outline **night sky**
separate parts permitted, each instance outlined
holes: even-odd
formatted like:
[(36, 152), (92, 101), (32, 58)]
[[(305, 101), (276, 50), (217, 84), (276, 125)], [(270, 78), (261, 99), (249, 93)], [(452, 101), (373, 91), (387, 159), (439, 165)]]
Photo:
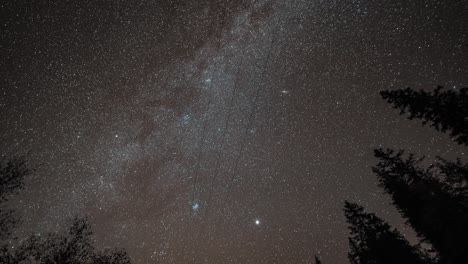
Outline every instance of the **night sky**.
[(29, 163), (37, 167), (35, 174), (27, 180), (25, 189), (10, 202), (25, 220), (16, 235), (64, 230), (73, 216), (88, 216), (93, 226), (97, 247), (125, 247), (135, 263), (309, 263), (317, 253), (325, 263), (347, 263), (348, 233), (342, 208), (345, 200), (359, 203), (397, 227), (411, 239), (413, 235), (376, 183), (370, 167), (376, 163), (372, 150), (380, 146), (407, 150), (418, 155), (467, 158), (468, 154), (445, 134), (406, 119), (379, 97), (379, 90), (411, 87), (431, 90), (439, 84), (454, 90), (468, 85), (468, 2), (461, 0), (432, 1), (379, 0), (236, 0), (54, 1), (3, 1), (0, 5), (0, 155), (28, 154)]

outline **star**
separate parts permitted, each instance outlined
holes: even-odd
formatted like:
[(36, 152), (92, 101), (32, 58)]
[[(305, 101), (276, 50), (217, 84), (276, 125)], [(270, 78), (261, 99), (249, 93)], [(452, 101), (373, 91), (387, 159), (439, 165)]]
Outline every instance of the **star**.
[(256, 225), (260, 225), (260, 220), (256, 219), (255, 222)]

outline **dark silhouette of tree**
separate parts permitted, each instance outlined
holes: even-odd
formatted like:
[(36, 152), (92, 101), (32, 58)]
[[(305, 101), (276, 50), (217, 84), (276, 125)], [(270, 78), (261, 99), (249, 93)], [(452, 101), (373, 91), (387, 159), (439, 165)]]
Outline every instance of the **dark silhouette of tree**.
[(20, 220), (17, 216), (14, 215), (14, 210), (6, 208), (5, 202), (7, 202), (11, 195), (15, 194), (24, 187), (24, 179), (30, 175), (32, 171), (27, 165), (25, 159), (22, 157), (17, 157), (9, 159), (2, 157), (0, 160), (0, 241), (4, 240), (10, 236), (13, 229), (19, 224)]
[(466, 182), (468, 168), (459, 161), (451, 162), (441, 159), (427, 168), (422, 168), (420, 164), (424, 159), (416, 159), (413, 154), (405, 158), (403, 151), (398, 151), (377, 149), (374, 154), (379, 159), (379, 163), (372, 168), (378, 177), (380, 186), (392, 197), (393, 203), (422, 240), (430, 243), (440, 256), (441, 263), (462, 263), (468, 260), (468, 200)]
[(6, 204), (5, 204), (12, 195), (18, 193), (24, 186), (24, 180), (31, 174), (32, 170), (27, 165), (24, 157), (16, 157), (8, 159), (5, 157), (0, 158), (0, 242), (3, 242), (0, 246), (0, 263), (16, 263), (11, 254), (9, 245), (5, 241), (11, 237), (12, 231), (20, 224), (20, 218), (14, 214), (14, 210), (7, 208)]
[(346, 201), (344, 210), (351, 235), (349, 239), (350, 250), (348, 257), (352, 264), (380, 264), (411, 263), (415, 264), (422, 263), (434, 263), (434, 261), (417, 247), (410, 245), (408, 241), (395, 229), (391, 229), (390, 225), (378, 217), (374, 214), (365, 212), (363, 207)]
[(72, 224), (66, 234), (51, 233), (43, 235), (36, 234), (20, 242), (17, 247), (13, 246), (5, 241), (10, 236), (12, 231), (19, 224), (20, 219), (13, 214), (14, 210), (4, 208), (6, 203), (11, 195), (16, 193), (24, 187), (24, 181), (33, 171), (28, 166), (24, 157), (10, 159), (2, 158), (0, 161), (0, 242), (4, 242), (0, 247), (0, 263), (5, 264), (31, 263), (52, 264), (128, 264), (132, 263), (126, 252), (120, 249), (109, 249), (102, 251), (96, 251), (92, 238), (92, 231), (87, 218), (75, 218)]
[(101, 251), (97, 251), (92, 240), (92, 231), (87, 218), (75, 218), (71, 226), (65, 235), (53, 233), (42, 235), (34, 235), (23, 241), (10, 257), (14, 260), (14, 263), (40, 263), (75, 264), (131, 264), (130, 259), (124, 251), (116, 249)]
[(439, 181), (443, 182), (446, 186), (447, 190), (452, 194), (461, 198), (468, 196), (468, 166), (462, 163), (460, 159), (458, 159), (455, 161), (449, 161), (438, 156), (439, 163), (438, 161), (435, 165), (436, 169), (438, 169), (437, 177)]
[(416, 91), (410, 88), (395, 90), (387, 90), (381, 92), (381, 97), (396, 108), (401, 110), (400, 115), (409, 113), (409, 119), (422, 119), (424, 124), (428, 123), (438, 131), (449, 132), (451, 137), (460, 144), (468, 145), (468, 88), (462, 88), (458, 90), (450, 90), (442, 91), (443, 86), (439, 86), (432, 92), (427, 92), (422, 90)]
[(321, 264), (322, 263), (320, 259), (319, 260), (318, 256), (315, 256), (315, 264)]

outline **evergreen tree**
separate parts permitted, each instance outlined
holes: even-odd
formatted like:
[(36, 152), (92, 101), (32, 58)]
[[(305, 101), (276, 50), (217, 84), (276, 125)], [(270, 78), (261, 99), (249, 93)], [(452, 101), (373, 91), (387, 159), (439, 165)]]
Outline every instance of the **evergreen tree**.
[(428, 123), (437, 130), (443, 132), (448, 131), (453, 139), (460, 144), (468, 145), (468, 88), (462, 88), (458, 90), (450, 90), (442, 91), (441, 85), (432, 92), (427, 92), (422, 90), (416, 91), (410, 88), (395, 90), (388, 90), (380, 92), (382, 97), (396, 108), (401, 110), (400, 115), (409, 113), (409, 119), (422, 119), (424, 124)]
[(395, 229), (391, 229), (390, 225), (378, 217), (374, 214), (365, 212), (363, 207), (353, 203), (345, 202), (345, 214), (351, 235), (349, 239), (350, 249), (351, 249), (347, 256), (352, 264), (380, 264), (411, 263), (415, 264), (422, 263), (434, 263), (431, 259), (416, 247), (410, 245), (408, 241)]
[(10, 258), (14, 261), (9, 263), (40, 263), (75, 264), (131, 264), (130, 259), (123, 250), (107, 250), (100, 252), (95, 249), (92, 239), (92, 231), (88, 221), (84, 218), (75, 218), (71, 226), (65, 235), (53, 233), (42, 235), (33, 235), (23, 242), (20, 245), (14, 252)]
[(379, 163), (372, 169), (378, 176), (380, 186), (392, 197), (393, 203), (416, 232), (419, 237), (424, 241), (430, 242), (433, 247), (440, 255), (441, 263), (462, 263), (468, 259), (468, 200), (466, 188), (467, 167), (459, 162), (449, 162), (442, 159), (425, 169), (420, 166), (422, 159), (416, 159), (413, 154), (404, 159), (404, 151), (399, 151), (376, 149), (375, 156), (379, 159)]
[(438, 157), (439, 162), (437, 162), (435, 166), (438, 170), (437, 176), (440, 181), (446, 184), (447, 188), (450, 193), (463, 199), (468, 196), (468, 166), (462, 163), (460, 159), (458, 159), (454, 162)]
[(0, 246), (0, 263), (5, 264), (68, 264), (130, 264), (131, 262), (125, 251), (118, 249), (99, 251), (95, 249), (91, 238), (92, 232), (88, 220), (83, 218), (75, 218), (71, 226), (65, 235), (51, 233), (43, 235), (33, 235), (18, 244), (20, 245), (16, 248), (6, 242), (14, 228), (19, 224), (20, 219), (14, 215), (14, 210), (4, 208), (6, 203), (11, 195), (16, 193), (24, 187), (24, 180), (33, 172), (26, 163), (24, 157), (8, 159), (4, 158), (0, 159), (0, 242), (4, 242)]

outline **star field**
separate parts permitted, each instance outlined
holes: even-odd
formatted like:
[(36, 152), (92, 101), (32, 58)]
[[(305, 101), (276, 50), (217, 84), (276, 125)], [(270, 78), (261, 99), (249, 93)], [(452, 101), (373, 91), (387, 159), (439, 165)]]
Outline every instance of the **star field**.
[(17, 232), (19, 237), (33, 233), (64, 229), (72, 216), (89, 216), (95, 231), (96, 244), (103, 248), (118, 246), (126, 249), (135, 263), (311, 263), (316, 254), (326, 263), (347, 263), (348, 234), (342, 209), (345, 200), (356, 201), (402, 230), (410, 239), (414, 236), (377, 185), (370, 168), (375, 162), (371, 151), (377, 147), (403, 148), (420, 155), (466, 158), (467, 154), (444, 134), (405, 119), (380, 98), (379, 90), (410, 87), (428, 89), (441, 85), (456, 89), (468, 83), (468, 33), (467, 4), (462, 1), (349, 1), (263, 0), (175, 1), (52, 1), (41, 3), (14, 1), (0, 4), (0, 53), (0, 153), (6, 155), (29, 152), (31, 163), (38, 166), (34, 176), (26, 181), (26, 188), (12, 202), (21, 213), (24, 223)]

